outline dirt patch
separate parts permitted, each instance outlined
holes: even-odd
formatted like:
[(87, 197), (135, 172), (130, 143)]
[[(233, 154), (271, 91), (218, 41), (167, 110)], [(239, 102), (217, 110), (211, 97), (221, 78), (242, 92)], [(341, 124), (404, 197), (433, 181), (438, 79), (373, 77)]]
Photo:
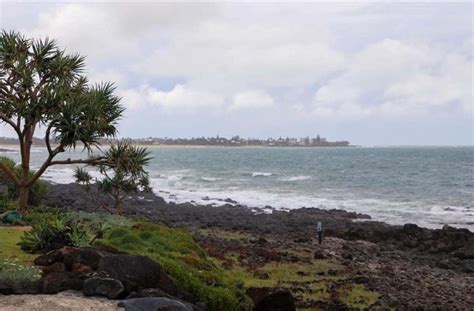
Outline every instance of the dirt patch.
[(105, 299), (84, 297), (82, 294), (75, 292), (63, 292), (55, 295), (14, 295), (4, 296), (0, 295), (0, 311), (22, 311), (26, 310), (35, 311), (81, 311), (85, 310), (104, 311), (125, 310), (117, 306), (117, 302), (109, 301)]

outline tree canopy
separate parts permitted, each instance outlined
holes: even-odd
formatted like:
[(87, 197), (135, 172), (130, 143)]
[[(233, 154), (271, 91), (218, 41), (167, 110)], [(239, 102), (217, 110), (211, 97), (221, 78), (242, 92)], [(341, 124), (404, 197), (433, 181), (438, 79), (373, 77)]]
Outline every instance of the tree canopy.
[[(100, 146), (99, 138), (114, 137), (117, 133), (117, 124), (124, 110), (119, 97), (114, 94), (115, 88), (112, 83), (89, 84), (85, 74), (85, 58), (78, 54), (68, 54), (57, 46), (56, 41), (48, 39), (29, 39), (14, 31), (0, 33), (0, 122), (9, 125), (14, 131), (19, 139), (22, 173), (20, 177), (0, 161), (0, 169), (16, 184), (20, 187), (20, 192), (18, 205), (20, 210), (27, 210), (28, 189), (44, 172), (51, 165), (82, 163), (88, 164), (101, 162), (105, 157), (91, 157), (83, 159), (54, 160), (57, 155), (69, 149), (74, 149), (79, 144), (90, 152), (93, 146)], [(30, 155), (33, 136), (40, 126), (45, 130), (45, 144), (49, 154), (38, 170), (30, 177)]]

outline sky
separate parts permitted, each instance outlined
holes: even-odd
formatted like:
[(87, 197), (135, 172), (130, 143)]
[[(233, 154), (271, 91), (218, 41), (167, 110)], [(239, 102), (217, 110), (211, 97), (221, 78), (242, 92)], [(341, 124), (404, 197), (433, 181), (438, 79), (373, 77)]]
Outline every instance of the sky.
[[(0, 6), (0, 24), (3, 29), (20, 31), (32, 38), (52, 37), (69, 53), (79, 53), (86, 56), (87, 73), (91, 83), (113, 81), (123, 104), (127, 109), (119, 127), (121, 137), (161, 137), (234, 136), (263, 138), (272, 137), (314, 137), (318, 134), (331, 140), (348, 140), (358, 145), (473, 145), (473, 35), (472, 26), (473, 6), (471, 2), (457, 3), (356, 2), (352, 3), (130, 3), (12, 3), (1, 1)], [(0, 126), (0, 135), (9, 135), (10, 131)]]

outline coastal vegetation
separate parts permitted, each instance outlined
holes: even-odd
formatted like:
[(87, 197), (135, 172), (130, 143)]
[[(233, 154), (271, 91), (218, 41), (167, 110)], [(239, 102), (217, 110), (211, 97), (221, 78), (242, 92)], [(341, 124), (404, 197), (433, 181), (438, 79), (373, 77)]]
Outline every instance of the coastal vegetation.
[[(108, 161), (89, 164), (100, 172), (101, 178), (93, 178), (89, 172), (81, 167), (77, 167), (75, 173), (76, 182), (84, 186), (88, 193), (92, 193), (99, 206), (112, 213), (122, 214), (123, 210), (123, 201), (127, 195), (133, 192), (135, 193), (139, 191), (146, 192), (150, 192), (151, 190), (148, 174), (145, 169), (150, 160), (149, 152), (144, 148), (132, 146), (128, 143), (118, 142), (116, 145), (112, 145), (109, 149), (105, 151), (104, 156)], [(105, 193), (112, 200), (112, 204), (102, 198)], [(94, 184), (97, 191), (91, 191), (91, 184)]]
[(32, 210), (24, 220), (28, 227), (0, 227), (0, 280), (11, 279), (18, 281), (35, 281), (40, 278), (41, 270), (33, 264), (33, 259), (39, 254), (66, 246), (91, 247), (113, 249), (135, 255), (147, 256), (162, 266), (180, 289), (187, 292), (206, 304), (209, 310), (251, 310), (253, 302), (246, 294), (247, 288), (287, 288), (303, 301), (331, 301), (336, 293), (347, 307), (362, 309), (374, 304), (377, 300), (378, 294), (348, 280), (342, 265), (335, 259), (316, 259), (303, 262), (289, 262), (273, 261), (254, 267), (240, 264), (239, 253), (223, 249), (223, 256), (214, 257), (212, 251), (198, 243), (205, 237), (211, 236), (220, 240), (229, 242), (244, 243), (258, 239), (254, 234), (223, 230), (211, 230), (203, 229), (192, 233), (184, 229), (174, 228), (144, 220), (111, 215), (79, 212), (70, 213), (52, 209), (37, 208)]
[[(90, 85), (84, 73), (84, 57), (77, 54), (68, 54), (59, 48), (54, 40), (46, 39), (29, 39), (17, 32), (2, 31), (0, 35), (0, 122), (10, 127), (16, 133), (20, 147), (21, 167), (21, 176), (17, 175), (15, 171), (0, 161), (0, 170), (19, 188), (18, 199), (18, 208), (22, 213), (27, 211), (30, 189), (49, 166), (65, 164), (90, 164), (104, 161), (104, 157), (100, 156), (78, 159), (56, 160), (57, 155), (74, 148), (80, 143), (84, 149), (91, 151), (93, 146), (99, 146), (99, 138), (112, 137), (117, 133), (117, 122), (120, 118), (124, 109), (120, 103), (120, 98), (114, 95), (115, 87), (110, 83)], [(49, 154), (37, 171), (33, 173), (30, 168), (31, 150), (34, 135), (40, 125), (45, 128), (44, 141)]]

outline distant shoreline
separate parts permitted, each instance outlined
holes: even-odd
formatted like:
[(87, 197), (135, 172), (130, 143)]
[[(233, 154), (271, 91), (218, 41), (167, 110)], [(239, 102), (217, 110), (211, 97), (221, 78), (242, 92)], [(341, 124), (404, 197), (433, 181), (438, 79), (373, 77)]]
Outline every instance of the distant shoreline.
[[(155, 148), (341, 148), (362, 147), (360, 146), (351, 145), (349, 146), (272, 146), (250, 145), (240, 145), (236, 146), (230, 145), (192, 145), (170, 144), (132, 144), (135, 146)], [(18, 144), (0, 144), (0, 149), (16, 150), (20, 149)], [(33, 144), (32, 147), (39, 148), (46, 148), (46, 145), (41, 145)], [(104, 143), (100, 146), (109, 146), (112, 144), (107, 144)], [(52, 144), (52, 148), (56, 145)]]

